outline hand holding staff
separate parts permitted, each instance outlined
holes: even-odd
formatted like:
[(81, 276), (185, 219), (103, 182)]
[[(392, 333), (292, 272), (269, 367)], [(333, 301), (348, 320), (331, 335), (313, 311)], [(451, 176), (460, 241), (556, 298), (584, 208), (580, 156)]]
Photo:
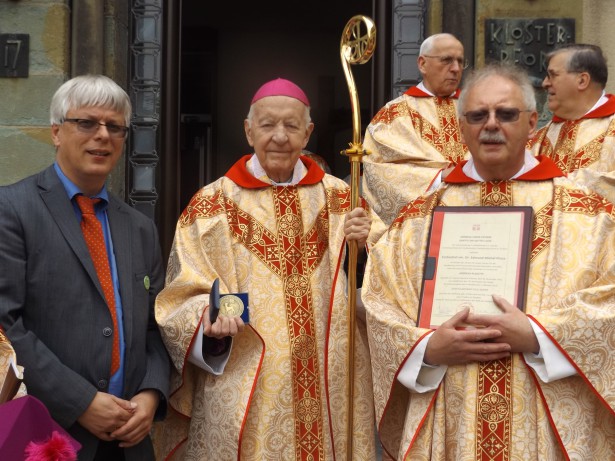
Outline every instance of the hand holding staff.
[[(349, 157), (351, 169), (350, 179), (351, 197), (351, 211), (359, 205), (359, 188), (360, 166), (362, 156), (369, 153), (364, 150), (361, 140), (361, 128), (359, 99), (350, 66), (352, 64), (363, 64), (370, 60), (375, 48), (376, 38), (376, 30), (373, 21), (366, 16), (358, 15), (351, 18), (346, 25), (342, 34), (340, 49), (341, 59), (350, 94), (353, 119), (353, 139), (348, 148), (340, 153)], [(353, 445), (353, 412), (354, 390), (354, 336), (355, 326), (356, 290), (357, 241), (349, 241), (348, 286), (348, 385), (347, 461), (352, 461)]]

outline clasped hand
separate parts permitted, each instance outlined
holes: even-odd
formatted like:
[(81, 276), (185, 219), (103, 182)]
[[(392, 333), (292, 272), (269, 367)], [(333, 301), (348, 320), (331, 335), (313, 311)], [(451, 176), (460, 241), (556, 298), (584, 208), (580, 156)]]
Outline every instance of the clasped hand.
[(105, 441), (120, 440), (120, 447), (124, 448), (133, 446), (141, 442), (149, 433), (151, 429), (155, 412), (159, 402), (157, 391), (147, 389), (137, 394), (129, 401), (125, 400), (104, 392), (97, 392), (93, 400), (83, 414), (79, 417), (78, 422), (98, 438)]
[(494, 295), (493, 300), (503, 313), (498, 315), (486, 315), (472, 314), (469, 308), (464, 309), (438, 327), (430, 338), (426, 348), (424, 359), (425, 363), (436, 365), (450, 365), (474, 362), (496, 360), (507, 357), (512, 353), (539, 352), (539, 344), (527, 316), (519, 309), (501, 297)]

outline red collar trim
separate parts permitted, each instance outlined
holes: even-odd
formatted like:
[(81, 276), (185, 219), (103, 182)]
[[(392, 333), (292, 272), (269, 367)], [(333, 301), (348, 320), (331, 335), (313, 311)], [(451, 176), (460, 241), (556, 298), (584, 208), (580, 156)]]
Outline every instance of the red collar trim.
[[(615, 96), (611, 94), (607, 94), (606, 96), (608, 99), (606, 103), (602, 105), (590, 112), (586, 114), (578, 120), (590, 119), (595, 118), (602, 118), (610, 116), (615, 114)], [(559, 123), (567, 121), (566, 120), (554, 115), (552, 119), (553, 123)]]
[[(252, 154), (247, 154), (240, 158), (227, 172), (225, 176), (230, 179), (238, 185), (245, 188), (254, 189), (271, 187), (271, 184), (262, 181), (252, 175), (247, 168), (247, 162), (252, 156)], [(300, 159), (307, 168), (309, 170), (303, 179), (297, 185), (311, 185), (320, 182), (323, 178), (325, 173), (316, 162), (305, 156), (301, 156)]]
[[(518, 181), (540, 181), (566, 176), (556, 165), (551, 159), (542, 155), (539, 155), (535, 157), (539, 162), (539, 164), (529, 171), (514, 179)], [(444, 180), (444, 182), (453, 184), (472, 183), (476, 183), (477, 181), (465, 175), (462, 169), (468, 160), (464, 160), (456, 166), (453, 170)]]
[[(414, 97), (425, 97), (429, 98), (434, 96), (430, 94), (425, 92), (417, 87), (418, 86), (413, 86), (408, 89), (404, 94)], [(458, 98), (460, 93), (460, 89), (457, 89), (454, 94), (449, 97), (456, 99)]]

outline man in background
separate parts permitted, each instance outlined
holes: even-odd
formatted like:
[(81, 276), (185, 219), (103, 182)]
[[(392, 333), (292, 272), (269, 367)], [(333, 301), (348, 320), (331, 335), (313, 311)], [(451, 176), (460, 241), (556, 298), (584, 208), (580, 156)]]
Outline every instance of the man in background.
[(613, 185), (615, 181), (615, 96), (605, 93), (608, 76), (606, 60), (599, 46), (587, 44), (567, 44), (547, 54), (547, 74), (543, 81), (543, 86), (548, 94), (548, 106), (553, 115), (552, 119), (530, 142), (529, 147), (535, 155), (543, 155), (551, 158), (562, 171), (579, 182), (585, 184), (611, 200), (615, 200), (615, 189)]
[(430, 36), (421, 44), (418, 60), (418, 68), (422, 76), (422, 81), (385, 105), (376, 115), (366, 129), (364, 147), (372, 153), (363, 157), (363, 194), (368, 203), (388, 227), (401, 208), (410, 200), (424, 193), (443, 170), (466, 158), (467, 150), (460, 137), (456, 107), (463, 70), (467, 67), (463, 45), (452, 34), (442, 33)]

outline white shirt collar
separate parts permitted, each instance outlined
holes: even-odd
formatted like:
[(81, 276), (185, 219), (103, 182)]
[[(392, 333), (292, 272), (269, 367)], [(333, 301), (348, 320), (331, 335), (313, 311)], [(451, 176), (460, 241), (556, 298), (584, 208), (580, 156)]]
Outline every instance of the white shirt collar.
[[(524, 163), (520, 170), (510, 179), (514, 179), (518, 177), (537, 166), (539, 163), (537, 159), (527, 150), (525, 150)], [(485, 180), (481, 177), (477, 171), (472, 157), (470, 157), (462, 169), (465, 175), (477, 181), (484, 182)]]
[[(434, 94), (426, 88), (423, 82), (424, 81), (422, 81), (417, 84), (417, 88), (433, 97), (435, 97), (435, 94)], [(450, 96), (454, 96), (456, 92), (455, 90)]]
[(276, 182), (267, 176), (267, 174), (261, 165), (256, 154), (253, 154), (247, 165), (248, 171), (255, 177), (264, 182), (268, 182), (276, 186), (282, 186), (295, 185), (299, 183), (307, 173), (307, 169), (303, 163), (299, 159), (295, 164), (292, 177), (289, 181), (280, 183)]
[(435, 96), (432, 92), (427, 89), (424, 84), (422, 80), (421, 82), (418, 83), (417, 88), (426, 93), (432, 96)]
[(606, 93), (603, 89), (601, 96), (591, 109), (584, 114), (585, 115), (586, 115), (599, 107), (605, 104), (608, 100), (607, 96), (606, 98)]

